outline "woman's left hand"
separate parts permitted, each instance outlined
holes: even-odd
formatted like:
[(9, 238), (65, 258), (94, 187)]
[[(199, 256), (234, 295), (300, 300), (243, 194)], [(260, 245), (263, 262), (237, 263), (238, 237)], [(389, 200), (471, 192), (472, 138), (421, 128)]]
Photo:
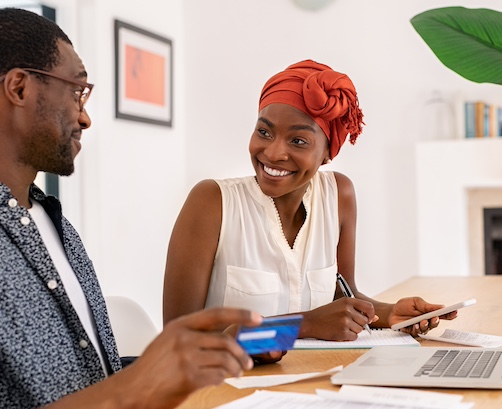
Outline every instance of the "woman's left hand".
[(256, 365), (267, 364), (274, 363), (280, 361), (282, 358), (287, 352), (288, 351), (272, 351), (270, 352), (257, 355), (252, 355), (251, 357)]
[[(438, 304), (431, 304), (419, 297), (411, 297), (401, 299), (394, 305), (389, 315), (389, 326), (406, 320), (444, 307), (444, 305)], [(457, 311), (452, 312), (438, 317), (434, 317), (428, 320), (423, 320), (418, 323), (408, 327), (401, 329), (401, 331), (408, 333), (415, 337), (419, 334), (426, 334), (429, 330), (438, 326), (441, 319), (453, 320), (457, 315)]]

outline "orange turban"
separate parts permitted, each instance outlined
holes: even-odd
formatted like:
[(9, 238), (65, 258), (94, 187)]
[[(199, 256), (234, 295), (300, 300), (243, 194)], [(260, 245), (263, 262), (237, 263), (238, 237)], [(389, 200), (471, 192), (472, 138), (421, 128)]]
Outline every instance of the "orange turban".
[(355, 87), (347, 75), (336, 72), (326, 65), (309, 60), (305, 60), (288, 67), (283, 71), (270, 78), (264, 86), (260, 97), (259, 110), (273, 103), (287, 104), (299, 109), (312, 118), (321, 128), (329, 141), (330, 157), (334, 158), (338, 153), (348, 134), (350, 134), (350, 141), (353, 145), (362, 131), (363, 117), (359, 104)]

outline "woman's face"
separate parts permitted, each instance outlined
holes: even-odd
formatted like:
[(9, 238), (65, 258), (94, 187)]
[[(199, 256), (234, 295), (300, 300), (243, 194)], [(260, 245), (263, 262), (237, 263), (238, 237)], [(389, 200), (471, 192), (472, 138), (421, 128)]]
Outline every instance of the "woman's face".
[(281, 197), (295, 192), (303, 195), (308, 184), (318, 169), (329, 156), (327, 137), (317, 123), (307, 115), (298, 109), (288, 105), (275, 103), (267, 106), (260, 111), (256, 126), (250, 141), (249, 149), (258, 182), (263, 193), (273, 198)]

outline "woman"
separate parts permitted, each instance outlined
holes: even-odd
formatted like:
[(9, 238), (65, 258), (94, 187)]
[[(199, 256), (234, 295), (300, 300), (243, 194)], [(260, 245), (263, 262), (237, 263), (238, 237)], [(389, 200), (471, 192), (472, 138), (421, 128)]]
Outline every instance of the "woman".
[[(311, 337), (329, 340), (354, 340), (367, 324), (373, 327), (384, 327), (442, 307), (417, 297), (401, 299), (395, 304), (380, 303), (357, 291), (354, 274), (356, 216), (356, 199), (351, 181), (339, 172), (318, 172), (319, 167), (335, 158), (348, 135), (353, 144), (361, 132), (363, 114), (359, 107), (356, 91), (350, 79), (325, 65), (308, 60), (290, 66), (270, 79), (263, 88), (259, 105), (259, 116), (248, 149), (257, 176), (222, 180), (205, 180), (196, 185), (190, 193), (174, 227), (168, 251), (164, 288), (164, 322), (202, 308), (225, 305), (255, 310), (267, 317), (301, 312), (304, 316), (299, 337)], [(336, 284), (336, 272), (341, 273), (354, 292), (355, 298), (345, 298)], [(438, 317), (406, 329), (414, 336), (440, 324)], [(455, 312), (441, 318), (454, 319)]]

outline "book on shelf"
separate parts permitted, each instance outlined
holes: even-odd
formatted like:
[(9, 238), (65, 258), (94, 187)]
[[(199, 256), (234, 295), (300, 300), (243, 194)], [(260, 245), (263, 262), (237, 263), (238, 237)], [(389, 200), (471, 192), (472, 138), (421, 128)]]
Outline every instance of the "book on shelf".
[(489, 138), (502, 137), (502, 107), (480, 101), (466, 101), (464, 104), (465, 128), (465, 138)]
[(475, 117), (475, 107), (473, 102), (465, 102), (465, 137), (468, 138), (473, 138), (476, 136)]

